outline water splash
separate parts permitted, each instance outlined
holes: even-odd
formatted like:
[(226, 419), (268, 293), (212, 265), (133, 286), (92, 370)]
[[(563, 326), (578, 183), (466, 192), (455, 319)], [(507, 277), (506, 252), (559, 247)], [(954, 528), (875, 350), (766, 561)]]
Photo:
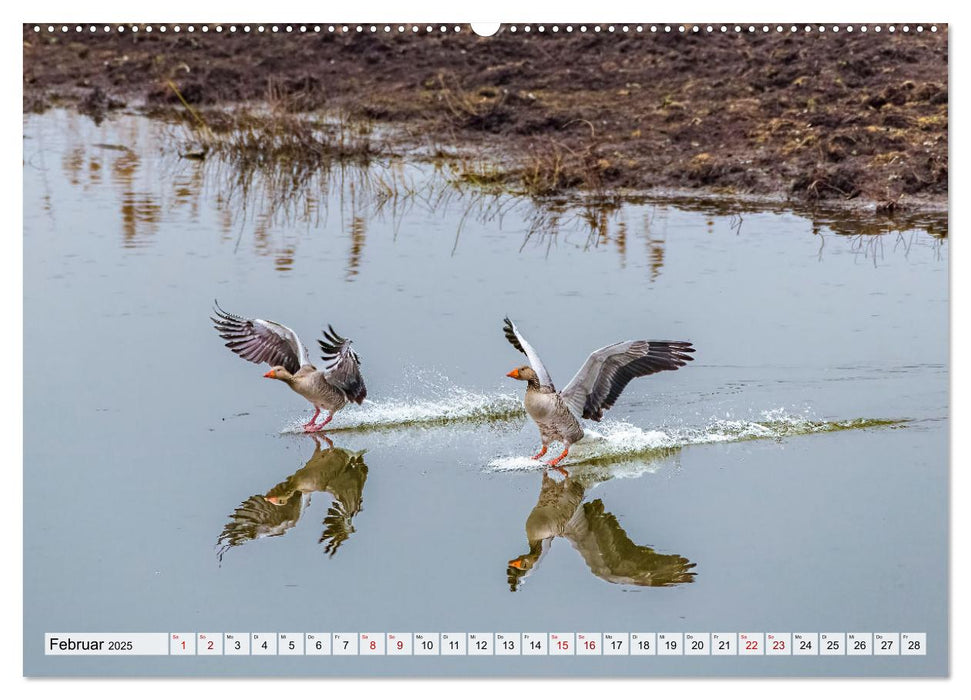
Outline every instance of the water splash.
[[(583, 439), (572, 447), (568, 457), (560, 465), (610, 465), (626, 462), (650, 462), (669, 456), (685, 446), (770, 439), (777, 440), (795, 436), (872, 428), (900, 426), (907, 423), (907, 419), (873, 419), (861, 418), (838, 421), (813, 420), (805, 416), (791, 415), (780, 409), (762, 413), (761, 420), (718, 419), (700, 428), (686, 427), (646, 430), (624, 422), (606, 422), (595, 430), (587, 429)], [(487, 467), (493, 471), (535, 470), (545, 468), (544, 464), (525, 456), (494, 458)]]
[[(438, 426), (464, 422), (485, 423), (524, 417), (525, 413), (521, 397), (510, 394), (482, 394), (451, 387), (448, 398), (421, 400), (387, 400), (367, 401), (361, 406), (350, 406), (342, 410), (327, 427), (327, 432), (372, 431), (413, 427)], [(283, 428), (282, 433), (303, 433), (303, 422), (299, 418)]]

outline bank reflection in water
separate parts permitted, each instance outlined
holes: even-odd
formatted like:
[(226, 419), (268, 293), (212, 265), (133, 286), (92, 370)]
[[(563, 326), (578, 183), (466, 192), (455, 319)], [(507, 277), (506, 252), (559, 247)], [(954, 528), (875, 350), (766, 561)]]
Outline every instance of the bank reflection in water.
[(353, 451), (335, 447), (329, 437), (312, 434), (316, 449), (303, 467), (265, 493), (252, 496), (238, 506), (217, 540), (219, 562), (229, 550), (253, 540), (283, 535), (297, 524), (315, 492), (327, 492), (333, 497), (322, 524), (323, 530), (318, 542), (323, 545), (323, 552), (332, 557), (355, 530), (352, 520), (362, 509), (364, 486), (367, 478), (368, 470), (363, 458), (365, 451)]
[(666, 586), (692, 582), (696, 573), (690, 570), (696, 565), (678, 554), (660, 554), (650, 546), (634, 544), (614, 515), (606, 511), (602, 499), (584, 502), (585, 490), (604, 478), (580, 475), (556, 479), (548, 471), (543, 474), (538, 502), (527, 517), (525, 526), (529, 551), (508, 563), (507, 574), (510, 590), (515, 591), (522, 585), (523, 579), (535, 571), (557, 537), (565, 538), (580, 555), (594, 575), (610, 583), (640, 586)]

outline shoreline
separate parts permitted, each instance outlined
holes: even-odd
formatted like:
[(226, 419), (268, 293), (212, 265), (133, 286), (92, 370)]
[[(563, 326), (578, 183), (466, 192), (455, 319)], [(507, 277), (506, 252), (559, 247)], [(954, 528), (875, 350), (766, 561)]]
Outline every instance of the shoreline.
[(318, 34), (256, 35), (151, 33), (53, 35), (24, 26), (24, 113), (41, 112), (54, 107), (71, 107), (97, 121), (117, 111), (186, 122), (197, 113), (244, 115), (268, 104), (287, 120), (336, 112), (391, 133), (390, 147), (431, 152), (469, 169), (468, 184), (517, 191), (538, 198), (623, 192), (625, 196), (718, 198), (795, 208), (825, 206), (878, 216), (946, 212), (948, 160), (947, 29), (919, 34), (721, 35), (513, 34), (506, 30), (486, 39), (466, 31), (448, 35)]

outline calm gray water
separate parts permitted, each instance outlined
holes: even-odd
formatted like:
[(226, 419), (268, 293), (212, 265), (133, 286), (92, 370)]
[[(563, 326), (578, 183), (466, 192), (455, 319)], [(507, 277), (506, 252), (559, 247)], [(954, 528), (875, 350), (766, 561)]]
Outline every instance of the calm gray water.
[[(25, 544), (24, 660), (27, 675), (942, 675), (948, 670), (948, 241), (914, 226), (859, 229), (845, 219), (826, 222), (779, 211), (736, 213), (731, 204), (630, 203), (604, 214), (563, 206), (551, 214), (517, 201), (465, 196), (408, 164), (314, 180), (315, 194), (275, 207), (275, 191), (257, 180), (244, 189), (228, 165), (179, 159), (165, 147), (165, 127), (130, 115), (97, 126), (87, 118), (56, 110), (24, 119)], [(44, 632), (478, 632), (927, 632), (926, 657), (211, 657), (75, 658), (42, 656)], [(685, 368), (633, 381), (602, 424), (588, 424), (604, 438), (565, 462), (568, 479), (524, 459), (538, 447), (538, 432), (518, 409), (524, 386), (504, 376), (524, 361), (500, 332), (508, 313), (540, 353), (558, 385), (564, 386), (592, 349), (630, 337), (691, 340), (698, 359)], [(311, 343), (328, 323), (353, 340), (363, 362), (370, 402), (341, 411), (321, 444), (297, 431), (310, 412), (303, 400), (224, 348), (208, 318), (214, 297), (229, 311), (282, 321)], [(531, 551), (527, 530), (545, 517), (558, 536), (525, 576), (506, 565)], [(376, 194), (375, 177), (409, 184), (399, 199)], [(529, 519), (541, 497), (547, 510)]]

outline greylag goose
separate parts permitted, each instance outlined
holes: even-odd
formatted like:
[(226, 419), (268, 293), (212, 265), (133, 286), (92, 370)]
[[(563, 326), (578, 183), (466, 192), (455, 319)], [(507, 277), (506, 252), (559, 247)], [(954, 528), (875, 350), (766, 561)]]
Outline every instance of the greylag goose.
[(510, 590), (516, 591), (523, 578), (536, 568), (556, 537), (564, 537), (582, 557), (593, 574), (609, 583), (643, 586), (669, 586), (694, 581), (694, 564), (681, 555), (657, 553), (652, 547), (634, 544), (613, 514), (606, 512), (601, 498), (587, 503), (582, 501), (588, 484), (578, 478), (570, 476), (559, 482), (544, 473), (538, 502), (527, 518), (525, 528), (530, 551), (508, 562), (507, 573)]
[[(212, 320), (218, 333), (228, 348), (241, 357), (257, 364), (266, 362), (272, 367), (263, 377), (282, 381), (312, 404), (316, 412), (303, 427), (306, 432), (320, 431), (333, 419), (334, 414), (351, 401), (361, 405), (367, 394), (360, 370), (360, 360), (351, 346), (351, 341), (338, 335), (330, 325), (324, 333), (324, 339), (318, 341), (326, 367), (319, 371), (311, 362), (309, 352), (293, 330), (277, 322), (254, 318), (244, 318), (224, 311), (216, 302)], [(329, 414), (321, 424), (315, 423), (322, 410)]]
[(219, 537), (217, 543), (219, 561), (229, 549), (256, 539), (281, 536), (296, 525), (315, 492), (329, 492), (333, 498), (323, 522), (323, 531), (318, 542), (324, 545), (324, 552), (332, 557), (353, 532), (352, 518), (362, 509), (363, 491), (369, 470), (363, 459), (364, 451), (354, 451), (338, 448), (324, 435), (327, 447), (323, 447), (316, 434), (310, 434), (316, 444), (314, 453), (302, 468), (263, 495), (255, 494), (237, 507)]
[(539, 357), (509, 318), (505, 318), (504, 333), (508, 341), (527, 357), (529, 364), (512, 370), (506, 376), (527, 382), (525, 410), (539, 427), (543, 447), (532, 459), (538, 459), (545, 455), (551, 442), (558, 441), (564, 445), (563, 453), (546, 464), (555, 467), (567, 456), (571, 445), (583, 438), (584, 432), (576, 416), (600, 422), (606, 409), (611, 408), (631, 379), (666, 370), (676, 370), (693, 359), (690, 354), (695, 351), (690, 342), (678, 341), (633, 340), (616, 343), (599, 349), (591, 353), (579, 371), (562, 391), (557, 392), (549, 374)]

